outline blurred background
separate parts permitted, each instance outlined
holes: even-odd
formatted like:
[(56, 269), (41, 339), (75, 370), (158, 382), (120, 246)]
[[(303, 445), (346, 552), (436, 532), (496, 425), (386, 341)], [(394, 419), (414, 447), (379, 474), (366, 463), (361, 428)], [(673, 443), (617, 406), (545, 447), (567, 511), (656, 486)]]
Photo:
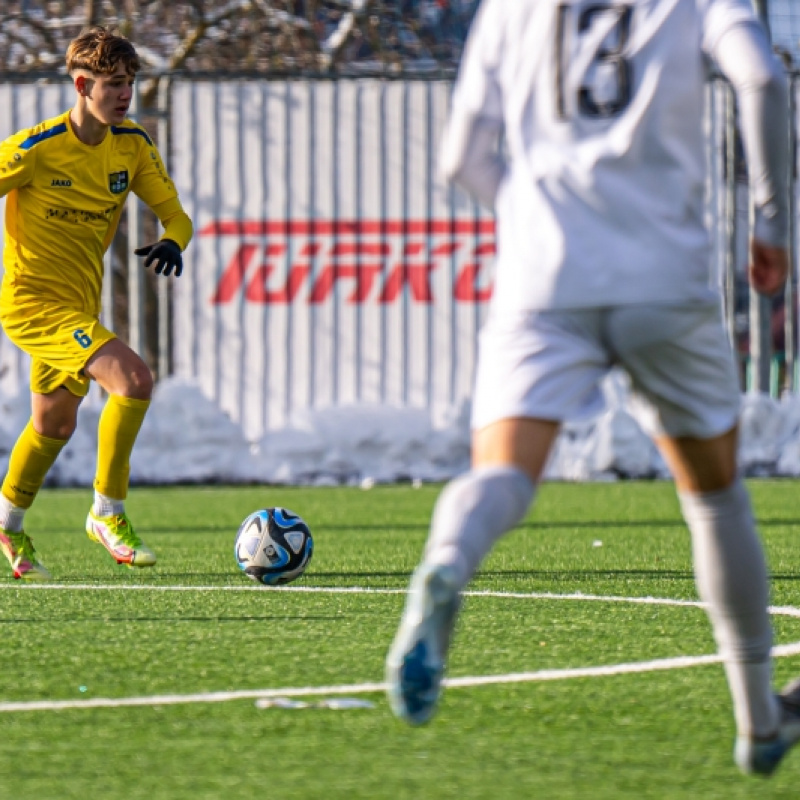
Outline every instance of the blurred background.
[[(46, 71), (61, 67), (67, 42), (88, 24), (111, 24), (136, 42), (149, 71), (178, 70), (229, 72), (253, 71), (264, 74), (308, 72), (367, 73), (449, 73), (457, 66), (463, 42), (479, 0), (228, 0), (150, 0), (7, 0), (0, 11), (0, 70)], [(768, 17), (775, 45), (797, 60), (800, 56), (800, 5), (794, 0), (755, 0)]]
[(112, 24), (135, 42), (149, 70), (252, 71), (264, 74), (311, 72), (450, 72), (457, 64), (464, 39), (478, 0), (229, 0), (195, 0), (187, 2), (132, 0), (14, 0), (4, 3), (0, 19), (0, 69), (36, 71), (60, 67), (67, 42), (86, 24)]

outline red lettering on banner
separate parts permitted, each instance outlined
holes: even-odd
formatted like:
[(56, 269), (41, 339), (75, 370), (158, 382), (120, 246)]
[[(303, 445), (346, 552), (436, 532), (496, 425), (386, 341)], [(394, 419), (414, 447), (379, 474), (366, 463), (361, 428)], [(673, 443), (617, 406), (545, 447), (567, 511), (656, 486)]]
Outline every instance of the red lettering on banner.
[[(457, 278), (454, 287), (454, 299), (464, 302), (486, 302), (491, 298), (492, 286), (477, 287), (477, 281), (480, 273), (486, 261), (477, 261), (464, 266)], [(487, 244), (475, 248), (474, 253), (475, 257), (486, 256), (492, 256), (496, 253), (494, 244)]]
[[(309, 296), (309, 303), (314, 304), (324, 303), (331, 294), (335, 283), (340, 280), (351, 279), (355, 281), (355, 288), (348, 298), (348, 302), (358, 304), (366, 302), (376, 279), (382, 271), (382, 262), (369, 261), (362, 263), (361, 259), (366, 258), (372, 260), (376, 257), (388, 258), (391, 254), (391, 247), (387, 242), (334, 241), (330, 255), (337, 258), (347, 256), (349, 260), (324, 265), (312, 287)], [(355, 264), (350, 260), (355, 256)]]
[(360, 242), (350, 243), (336, 242), (332, 249), (332, 256), (352, 255), (359, 256), (385, 256), (387, 257), (391, 255), (391, 248), (388, 243), (380, 242), (371, 243), (367, 242)]
[(479, 263), (475, 263), (466, 265), (458, 276), (454, 286), (454, 298), (459, 301), (464, 302), (483, 302), (488, 301), (491, 296), (492, 288), (488, 287), (481, 289), (476, 285), (478, 277), (483, 265)]
[(324, 266), (312, 288), (309, 297), (309, 303), (316, 304), (325, 302), (330, 295), (335, 282), (342, 279), (348, 278), (355, 279), (356, 287), (348, 299), (350, 303), (364, 303), (367, 299), (375, 279), (382, 270), (381, 264), (358, 265), (333, 265), (329, 264)]
[(372, 302), (387, 304), (397, 301), (407, 287), (409, 300), (428, 305), (435, 301), (433, 274), (438, 269), (440, 276), (434, 285), (441, 287), (443, 267), (452, 278), (452, 298), (460, 303), (484, 303), (491, 297), (492, 285), (485, 269), (495, 254), (493, 220), (465, 220), (363, 220), (336, 222), (322, 220), (277, 222), (265, 221), (234, 221), (213, 223), (200, 231), (199, 236), (238, 237), (239, 244), (223, 271), (211, 300), (215, 305), (231, 303), (241, 291), (245, 302), (265, 304), (286, 304), (301, 299), (303, 289), (308, 288), (307, 302), (319, 305), (330, 300), (339, 281), (349, 282), (353, 287), (345, 296), (346, 302), (357, 304)]
[(212, 304), (224, 304), (230, 302), (238, 291), (244, 279), (249, 261), (258, 249), (257, 245), (249, 244), (242, 244), (235, 252), (218, 283), (216, 291), (212, 300)]
[(246, 288), (245, 297), (249, 302), (267, 304), (285, 304), (290, 303), (294, 300), (302, 286), (306, 281), (310, 272), (310, 265), (295, 264), (291, 265), (285, 284), (275, 289), (267, 289), (267, 279), (274, 270), (273, 265), (266, 264), (259, 267)]
[[(418, 302), (428, 304), (433, 303), (434, 299), (430, 283), (430, 275), (440, 264), (434, 262), (430, 263), (415, 265), (404, 263), (395, 268), (388, 277), (378, 301), (383, 304), (394, 302), (401, 292), (403, 285), (407, 283), (411, 292), (411, 297)], [(434, 247), (431, 252), (431, 258), (451, 256), (456, 253), (461, 246), (461, 242), (450, 242)], [(412, 242), (405, 245), (404, 254), (408, 256), (416, 256), (425, 251), (425, 242)]]
[(438, 265), (434, 264), (428, 265), (418, 265), (400, 264), (388, 276), (378, 301), (382, 304), (394, 302), (401, 292), (403, 285), (407, 283), (410, 289), (412, 298), (419, 302), (428, 304), (433, 302), (433, 295), (430, 284), (430, 274)]

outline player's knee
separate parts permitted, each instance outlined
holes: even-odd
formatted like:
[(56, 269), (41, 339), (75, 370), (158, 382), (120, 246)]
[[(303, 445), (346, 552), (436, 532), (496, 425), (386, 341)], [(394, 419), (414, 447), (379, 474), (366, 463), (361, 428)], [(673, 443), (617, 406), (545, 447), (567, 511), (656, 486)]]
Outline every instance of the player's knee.
[(139, 363), (135, 364), (128, 374), (128, 383), (125, 394), (129, 397), (144, 400), (148, 400), (151, 398), (154, 386), (154, 380), (152, 372), (144, 362), (140, 361)]
[(62, 414), (46, 413), (34, 420), (34, 427), (39, 434), (49, 439), (62, 440), (69, 440), (75, 432), (77, 425), (77, 417)]

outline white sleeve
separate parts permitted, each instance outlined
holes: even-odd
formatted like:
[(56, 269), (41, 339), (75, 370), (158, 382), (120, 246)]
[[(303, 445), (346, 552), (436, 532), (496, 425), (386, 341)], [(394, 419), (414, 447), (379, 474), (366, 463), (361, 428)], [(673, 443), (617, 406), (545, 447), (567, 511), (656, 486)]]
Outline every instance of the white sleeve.
[(497, 119), (502, 119), (502, 94), (496, 74), (502, 55), (504, 18), (503, 5), (507, 0), (483, 0), (472, 22), (463, 51), (452, 99), (454, 112)]
[(456, 182), (486, 207), (493, 209), (498, 189), (506, 171), (506, 165), (499, 151), (499, 144), (502, 127), (499, 122), (487, 118), (461, 115), (452, 118), (447, 128), (441, 149), (440, 164), (441, 174), (445, 180)]
[(789, 226), (788, 186), (789, 182), (789, 104), (787, 80), (784, 68), (772, 51), (765, 31), (760, 23), (754, 21), (732, 26), (716, 41), (711, 54), (734, 88), (738, 102), (740, 127), (747, 161), (750, 186), (756, 214), (753, 235), (765, 243), (777, 246), (787, 246)]
[(445, 180), (458, 183), (485, 206), (492, 208), (506, 166), (499, 152), (499, 140), (502, 129), (502, 91), (496, 76), (496, 69), (500, 55), (502, 35), (501, 15), (495, 12), (501, 5), (491, 0), (484, 0), (473, 21), (463, 53), (459, 74), (453, 92), (451, 111), (440, 150), (440, 173)]
[(702, 18), (703, 34), (702, 48), (711, 56), (719, 41), (724, 34), (733, 27), (750, 22), (758, 22), (758, 18), (751, 0), (697, 0), (698, 8)]

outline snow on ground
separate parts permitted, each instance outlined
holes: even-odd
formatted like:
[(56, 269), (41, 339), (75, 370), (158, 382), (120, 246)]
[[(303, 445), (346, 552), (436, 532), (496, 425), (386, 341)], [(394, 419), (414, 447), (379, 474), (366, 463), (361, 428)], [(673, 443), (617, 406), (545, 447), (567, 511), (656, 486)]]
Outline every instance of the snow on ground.
[[(131, 485), (201, 484), (366, 485), (404, 481), (441, 482), (467, 469), (469, 461), (469, 406), (466, 402), (435, 424), (426, 410), (365, 405), (298, 412), (287, 429), (268, 432), (259, 442), (247, 442), (240, 428), (193, 384), (179, 379), (167, 379), (159, 384), (131, 460)], [(546, 475), (549, 480), (594, 481), (627, 478), (667, 478), (665, 465), (629, 410), (627, 390), (622, 375), (612, 375), (603, 386), (606, 403), (605, 410), (586, 420), (566, 425), (556, 444)], [(800, 396), (787, 396), (778, 401), (763, 395), (745, 394), (741, 422), (740, 463), (746, 476), (800, 476)], [(103, 402), (97, 397), (82, 404), (77, 432), (59, 457), (46, 482), (52, 486), (91, 486), (94, 474), (97, 423)], [(0, 470), (6, 470), (9, 451), (30, 414), (28, 395), (13, 398), (1, 397)]]

